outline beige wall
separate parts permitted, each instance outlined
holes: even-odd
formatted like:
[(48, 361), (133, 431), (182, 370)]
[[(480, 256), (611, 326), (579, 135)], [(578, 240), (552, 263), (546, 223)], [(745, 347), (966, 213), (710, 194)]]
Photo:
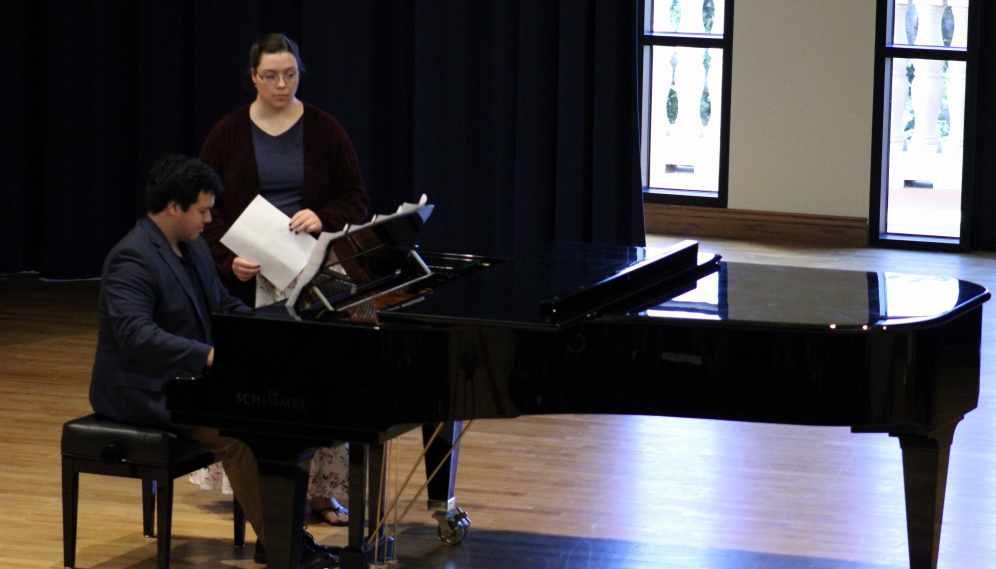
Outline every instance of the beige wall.
[(870, 179), (876, 0), (741, 0), (736, 3), (734, 22), (730, 154), (729, 208), (737, 209), (858, 217), (868, 217)]

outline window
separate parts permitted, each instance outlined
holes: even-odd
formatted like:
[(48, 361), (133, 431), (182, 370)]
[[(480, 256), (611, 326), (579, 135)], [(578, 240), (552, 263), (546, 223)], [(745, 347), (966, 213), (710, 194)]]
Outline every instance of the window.
[(979, 0), (879, 0), (878, 60), (876, 64), (876, 123), (881, 132), (876, 134), (872, 157), (873, 171), (870, 223), (873, 245), (893, 247), (968, 250), (970, 229), (973, 182), (975, 115), (975, 93), (977, 80), (978, 22)]
[(642, 170), (646, 201), (668, 203), (725, 207), (727, 202), (729, 120), (726, 111), (729, 106), (732, 33), (732, 0), (644, 0), (645, 31), (642, 37)]

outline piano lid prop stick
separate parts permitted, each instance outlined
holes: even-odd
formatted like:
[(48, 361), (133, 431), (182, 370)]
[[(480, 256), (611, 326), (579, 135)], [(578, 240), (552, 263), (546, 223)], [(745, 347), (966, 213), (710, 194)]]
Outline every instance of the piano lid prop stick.
[[(457, 446), (464, 435), (473, 423), (475, 419), (471, 419), (454, 441), (451, 447), (433, 471), (427, 478), (425, 483), (420, 487), (415, 496), (409, 503), (400, 516), (397, 523), (401, 522), (421, 495), (427, 486), (434, 478), (449, 457)], [(391, 512), (387, 511), (379, 521), (370, 539), (367, 544), (367, 548), (371, 545), (377, 534)], [(440, 423), (430, 442), (426, 444), (421, 456), (416, 462), (416, 467), (420, 459), (425, 455), (426, 450), (430, 445), (442, 427), (443, 423)], [(392, 505), (392, 510), (400, 495), (400, 489)]]

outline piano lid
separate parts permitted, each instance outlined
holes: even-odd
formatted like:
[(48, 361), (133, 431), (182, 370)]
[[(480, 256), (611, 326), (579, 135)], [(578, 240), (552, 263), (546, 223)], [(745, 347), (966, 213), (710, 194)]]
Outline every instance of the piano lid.
[(607, 315), (611, 318), (643, 320), (698, 321), (704, 326), (712, 322), (722, 326), (807, 328), (821, 330), (869, 332), (886, 330), (905, 325), (927, 325), (986, 301), (991, 296), (983, 286), (953, 278), (903, 274), (888, 272), (846, 271), (812, 268), (763, 265), (747, 263), (720, 263), (720, 270), (699, 279), (689, 291), (677, 296), (662, 298)]
[(676, 281), (694, 281), (696, 276), (715, 269), (715, 255), (711, 267), (698, 262), (697, 241), (685, 241), (666, 249), (653, 249), (580, 243), (558, 242), (502, 262), (487, 269), (462, 278), (407, 305), (378, 313), (381, 321), (414, 321), (440, 324), (481, 323), (549, 329), (554, 330), (575, 320), (652, 288), (658, 290)]

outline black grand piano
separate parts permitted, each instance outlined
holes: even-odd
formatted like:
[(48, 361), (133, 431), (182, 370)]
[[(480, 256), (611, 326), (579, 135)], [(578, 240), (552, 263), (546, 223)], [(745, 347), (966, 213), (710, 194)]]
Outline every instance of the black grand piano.
[(469, 518), (456, 506), (454, 488), (462, 421), (478, 418), (499, 419), (538, 414), (633, 414), (807, 425), (850, 426), (853, 432), (879, 432), (898, 437), (902, 449), (911, 569), (936, 568), (949, 450), (956, 424), (978, 404), (982, 305), (991, 296), (985, 288), (961, 280), (886, 273), (810, 269), (722, 262), (689, 240), (663, 250), (578, 243), (554, 243), (528, 254), (502, 259), (418, 251), (414, 240), (428, 213), (424, 208), (383, 219), (322, 242), (294, 298), (250, 313), (217, 313), (212, 318), (217, 357), (211, 372), (196, 380), (170, 382), (166, 401), (175, 422), (215, 427), (250, 444), (260, 462), (269, 568), (297, 568), (307, 473), (300, 463), (314, 447), (350, 442), (349, 544), (339, 553), (342, 569), (362, 569), (391, 551), (391, 541), (377, 521), (385, 510), (383, 448), (385, 441), (416, 428), (424, 432), (427, 472), (438, 471), (428, 488), (428, 508), (437, 512), (441, 540), (457, 544), (469, 531)]

